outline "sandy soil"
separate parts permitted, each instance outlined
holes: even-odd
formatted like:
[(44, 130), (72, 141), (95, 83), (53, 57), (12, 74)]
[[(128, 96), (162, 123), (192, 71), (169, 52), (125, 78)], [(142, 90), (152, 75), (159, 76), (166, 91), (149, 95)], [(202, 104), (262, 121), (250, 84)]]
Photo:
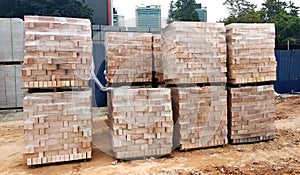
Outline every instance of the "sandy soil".
[(171, 155), (165, 158), (129, 161), (125, 162), (119, 162), (115, 165), (111, 164), (116, 160), (110, 156), (109, 143), (105, 142), (107, 135), (106, 126), (101, 118), (96, 118), (94, 124), (96, 126), (94, 137), (93, 159), (86, 162), (82, 161), (76, 162), (35, 167), (27, 167), (23, 158), (23, 124), (21, 120), (9, 121), (0, 123), (0, 174), (138, 174), (169, 175), (178, 174), (182, 175), (199, 174), (248, 174), (252, 175), (261, 174), (300, 174), (300, 97), (290, 97), (279, 100), (276, 106), (277, 119), (276, 120), (276, 140), (252, 144), (234, 145), (228, 145), (224, 147), (201, 149), (185, 152), (173, 151)]

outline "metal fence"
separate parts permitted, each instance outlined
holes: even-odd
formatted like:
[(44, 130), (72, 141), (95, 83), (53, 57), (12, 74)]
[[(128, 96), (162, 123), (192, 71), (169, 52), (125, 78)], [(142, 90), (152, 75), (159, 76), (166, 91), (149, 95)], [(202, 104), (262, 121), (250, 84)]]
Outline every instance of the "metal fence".
[(278, 93), (283, 93), (300, 92), (300, 50), (276, 50), (275, 53), (278, 65), (277, 66), (277, 81), (274, 83), (275, 87), (275, 91)]

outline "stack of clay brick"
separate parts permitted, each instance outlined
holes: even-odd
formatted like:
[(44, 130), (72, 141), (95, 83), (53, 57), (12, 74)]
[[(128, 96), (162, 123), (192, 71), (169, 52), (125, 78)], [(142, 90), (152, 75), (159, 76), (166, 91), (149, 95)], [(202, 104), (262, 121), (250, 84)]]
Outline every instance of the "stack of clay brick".
[(259, 141), (271, 139), (275, 137), (274, 119), (275, 115), (275, 101), (274, 88), (271, 82), (276, 80), (276, 61), (274, 53), (275, 43), (275, 29), (274, 24), (231, 24), (226, 26), (227, 32), (228, 62), (228, 77), (229, 86), (228, 90), (229, 100), (229, 116), (229, 138), (231, 143), (242, 143)]
[(79, 91), (36, 93), (27, 93), (24, 98), (24, 119), (25, 141), (25, 157), (27, 161), (27, 165), (32, 165), (45, 164), (84, 159), (90, 159), (92, 151), (91, 140), (92, 142), (92, 124), (90, 108), (91, 104), (91, 93), (90, 89), (85, 91)]
[(276, 114), (275, 113), (275, 104), (274, 89), (273, 85), (265, 85), (263, 86), (250, 86), (238, 88), (229, 88), (229, 127), (229, 135), (231, 143), (243, 143), (260, 141), (264, 140), (275, 139), (275, 124), (274, 122)]
[(175, 126), (174, 131), (174, 145), (179, 147), (181, 150), (205, 147), (210, 147), (219, 145), (223, 145), (227, 144), (227, 95), (225, 87), (219, 86), (208, 86), (206, 87), (196, 87), (176, 88), (172, 88), (172, 99), (174, 115)]
[[(162, 88), (153, 88), (145, 87), (150, 83), (154, 84), (153, 70), (160, 72), (162, 78), (161, 53), (161, 37), (158, 35), (153, 35), (149, 33), (115, 32), (107, 32), (105, 39), (107, 60), (107, 79), (109, 84), (112, 88), (108, 91), (108, 105), (109, 111), (108, 116), (111, 129), (111, 136), (112, 148), (114, 155), (117, 159), (125, 159), (149, 157), (161, 156), (171, 153), (172, 147), (173, 126), (171, 100), (171, 96), (170, 89)], [(161, 65), (156, 70), (153, 63)], [(131, 86), (126, 88), (121, 86), (129, 84)], [(155, 63), (156, 58), (158, 61)]]
[(105, 38), (107, 60), (107, 80), (110, 84), (134, 82), (143, 83), (152, 81), (152, 33), (144, 33), (122, 32), (107, 32)]
[(223, 23), (214, 23), (192, 22), (174, 22), (162, 31), (164, 56), (163, 57), (163, 71), (165, 80), (167, 84), (190, 84), (220, 82), (227, 82), (226, 75), (227, 70), (226, 65), (226, 40), (225, 35), (226, 31)]
[(277, 65), (274, 51), (275, 47), (275, 28), (274, 24), (231, 24), (226, 26), (226, 30), (228, 54), (228, 79), (229, 83), (240, 84), (252, 82), (259, 82), (276, 81), (276, 65)]
[(155, 73), (155, 81), (160, 84), (164, 82), (163, 67), (162, 56), (163, 58), (162, 43), (162, 39), (160, 34), (153, 34), (153, 52), (154, 66), (153, 66)]
[[(182, 149), (189, 149), (222, 145), (227, 144), (227, 102), (225, 86), (226, 78), (226, 50), (225, 27), (222, 23), (181, 22), (180, 22), (174, 22), (165, 29), (162, 33), (164, 54), (163, 57), (163, 70), (165, 80), (168, 85), (174, 84), (179, 87), (172, 88), (172, 97), (174, 121), (175, 125), (174, 130), (174, 146)], [(203, 86), (204, 83), (209, 86)], [(210, 84), (215, 82), (215, 85)]]
[(45, 17), (27, 16), (25, 26), (26, 33), (25, 46), (26, 50), (24, 58), (24, 64), (22, 74), (23, 75), (24, 87), (29, 88), (42, 88), (65, 87), (76, 87), (87, 86), (88, 81), (84, 80), (89, 77), (92, 53), (92, 46), (90, 21), (82, 19), (60, 18)]
[(173, 122), (171, 102), (171, 96), (170, 89), (164, 88), (132, 88), (119, 88), (109, 91), (108, 95), (109, 121), (112, 133), (112, 145), (114, 154), (117, 159), (124, 159), (137, 158), (161, 156), (171, 153), (172, 149), (173, 127)]
[[(83, 78), (87, 76), (89, 71), (88, 63), (90, 63), (92, 58), (92, 45), (89, 20), (81, 19), (54, 17), (25, 16), (26, 36), (26, 48), (23, 72), (23, 79), (28, 86), (26, 86), (31, 93), (26, 93), (24, 99), (24, 121), (25, 149), (24, 156), (28, 165), (35, 165), (86, 159), (91, 159), (92, 148), (91, 144), (92, 138), (91, 97), (91, 91), (86, 85), (86, 80), (76, 78), (76, 73)], [(69, 87), (73, 87), (73, 91), (70, 91)], [(39, 78), (44, 79), (39, 82)]]

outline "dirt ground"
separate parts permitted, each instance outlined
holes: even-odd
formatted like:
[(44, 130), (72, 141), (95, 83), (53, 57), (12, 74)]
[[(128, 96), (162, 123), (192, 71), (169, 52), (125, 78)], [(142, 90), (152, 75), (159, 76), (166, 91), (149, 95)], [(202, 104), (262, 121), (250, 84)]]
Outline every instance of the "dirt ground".
[(36, 167), (27, 167), (23, 158), (23, 125), (22, 120), (0, 122), (0, 174), (97, 174), (140, 174), (163, 175), (171, 175), (176, 174), (180, 175), (221, 174), (234, 174), (232, 175), (248, 174), (252, 175), (263, 174), (271, 175), (276, 174), (300, 174), (300, 96), (277, 99), (276, 110), (277, 115), (276, 122), (276, 140), (252, 144), (234, 145), (228, 145), (224, 147), (201, 149), (185, 152), (173, 151), (171, 155), (164, 158), (128, 161), (124, 162), (119, 162), (115, 165), (111, 164), (116, 160), (109, 155), (110, 150), (108, 149), (109, 145), (103, 141), (103, 137), (106, 137), (104, 124), (101, 118), (95, 119), (94, 125), (100, 126), (94, 131), (102, 134), (95, 134), (95, 139), (92, 160), (86, 162), (82, 161), (62, 164), (58, 164)]

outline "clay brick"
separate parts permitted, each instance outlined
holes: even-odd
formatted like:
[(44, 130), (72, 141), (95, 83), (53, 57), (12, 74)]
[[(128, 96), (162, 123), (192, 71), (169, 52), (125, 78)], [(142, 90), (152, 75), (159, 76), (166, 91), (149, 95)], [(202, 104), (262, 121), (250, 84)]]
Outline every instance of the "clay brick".
[(273, 85), (265, 85), (263, 86), (252, 86), (237, 88), (229, 88), (228, 92), (229, 96), (228, 106), (229, 106), (228, 116), (229, 120), (229, 138), (231, 143), (243, 143), (260, 141), (267, 140), (275, 138), (275, 100), (274, 89)]
[[(170, 138), (172, 141), (173, 133), (173, 122), (168, 118), (172, 118), (172, 110), (169, 108), (159, 108), (160, 110), (159, 115), (156, 115), (156, 111), (152, 110), (157, 106), (171, 106), (171, 98), (170, 89), (162, 88), (140, 88), (136, 89), (126, 88), (117, 88), (109, 91), (108, 94), (109, 98), (108, 103), (109, 109), (108, 118), (113, 131), (111, 132), (112, 138), (112, 144), (114, 156), (119, 159), (126, 159), (143, 157), (164, 155), (170, 153), (172, 146), (172, 142), (167, 142), (163, 139)], [(151, 147), (155, 147), (159, 148), (163, 145), (168, 148), (159, 152), (151, 151)], [(133, 110), (125, 110), (129, 107), (133, 107)], [(118, 98), (121, 96), (126, 96), (126, 98)], [(160, 116), (161, 112), (164, 116)], [(125, 116), (123, 111), (127, 114)], [(122, 120), (119, 120), (121, 116)]]
[[(68, 87), (72, 86), (77, 87), (87, 87), (87, 81), (80, 78), (82, 77), (86, 79), (89, 77), (89, 72), (92, 56), (91, 24), (89, 20), (85, 19), (80, 19), (56, 17), (46, 17), (53, 19), (44, 21), (44, 17), (40, 18), (39, 16), (25, 16), (25, 28), (26, 32), (25, 45), (26, 51), (24, 57), (23, 71), (22, 78), (25, 88), (43, 88), (64, 87)], [(83, 62), (79, 55), (87, 55)], [(68, 21), (67, 23), (56, 22), (60, 20), (63, 21)], [(69, 21), (78, 21), (75, 23), (70, 23)], [(76, 37), (71, 39), (74, 34)], [(82, 31), (83, 27), (86, 30)]]
[(225, 35), (226, 31), (223, 23), (213, 23), (191, 22), (174, 22), (163, 30), (162, 35), (163, 57), (162, 61), (164, 78), (167, 84), (189, 84), (198, 83), (221, 82), (227, 82), (226, 75), (227, 70), (226, 65), (226, 40)]
[(238, 84), (259, 82), (272, 81), (276, 81), (276, 67), (277, 63), (275, 57), (274, 48), (275, 50), (275, 28), (274, 24), (231, 24), (226, 26), (226, 33), (228, 56), (228, 79), (229, 83)]
[[(24, 107), (24, 121), (25, 147), (24, 156), (27, 157), (27, 165), (47, 164), (57, 162), (70, 161), (72, 152), (69, 151), (69, 148), (74, 148), (77, 155), (77, 149), (83, 151), (88, 148), (91, 152), (91, 146), (90, 141), (92, 140), (91, 129), (91, 120), (92, 120), (90, 111), (91, 91), (89, 88), (82, 91), (75, 91), (44, 93), (29, 93), (25, 94), (24, 101), (26, 105)], [(79, 107), (87, 110), (81, 110), (73, 116), (74, 115), (64, 115), (64, 110), (74, 110)], [(71, 160), (85, 159), (87, 158), (86, 153), (82, 152), (76, 157)], [(39, 154), (39, 159), (36, 159), (36, 154)], [(76, 132), (74, 132), (74, 128), (76, 125)], [(52, 109), (55, 109), (54, 115)], [(64, 107), (57, 108), (62, 105)]]

